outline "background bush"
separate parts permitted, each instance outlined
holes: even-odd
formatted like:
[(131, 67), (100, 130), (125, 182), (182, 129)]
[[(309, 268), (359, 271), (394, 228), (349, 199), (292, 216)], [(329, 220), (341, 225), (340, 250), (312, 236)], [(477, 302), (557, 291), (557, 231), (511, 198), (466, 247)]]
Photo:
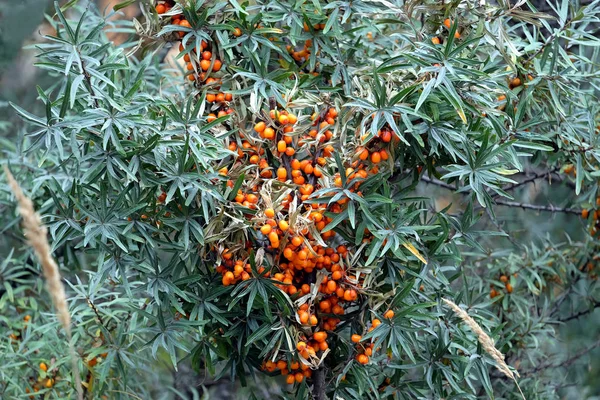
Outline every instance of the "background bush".
[[(2, 77), (3, 103), (2, 163), (8, 165), (40, 212), (65, 279), (81, 376), (87, 398), (319, 398), (594, 398), (600, 391), (594, 379), (598, 372), (597, 220), (598, 188), (598, 3), (550, 2), (542, 14), (532, 3), (440, 2), (231, 2), (124, 2), (114, 8), (137, 17), (118, 19), (103, 3), (69, 2), (48, 7), (44, 37), (35, 38), (39, 86), (30, 81), (19, 90), (9, 73)], [(66, 340), (43, 284), (41, 270), (22, 233), (14, 199), (3, 178), (0, 193), (2, 229), (0, 276), (0, 398), (75, 398)], [(500, 372), (475, 335), (441, 299), (457, 302), (494, 340), (521, 387)], [(335, 282), (343, 296), (328, 289), (324, 279)], [(18, 31), (6, 54), (26, 35)], [(315, 348), (315, 354), (304, 354), (302, 342)], [(273, 139), (262, 129), (260, 121), (273, 130)], [(317, 321), (303, 323), (303, 310)], [(30, 65), (25, 55), (9, 58)]]

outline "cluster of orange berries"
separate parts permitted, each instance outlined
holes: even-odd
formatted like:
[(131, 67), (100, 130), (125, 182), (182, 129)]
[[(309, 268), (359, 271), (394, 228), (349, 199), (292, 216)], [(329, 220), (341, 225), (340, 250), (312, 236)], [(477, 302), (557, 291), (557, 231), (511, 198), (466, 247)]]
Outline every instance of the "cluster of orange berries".
[(297, 50), (291, 45), (287, 45), (286, 48), (288, 52), (292, 57), (296, 61), (301, 63), (307, 61), (311, 53), (312, 45), (312, 39), (308, 39), (304, 42), (304, 46), (301, 50)]
[[(21, 340), (21, 332), (19, 331), (15, 331), (17, 332), (11, 333), (7, 336), (11, 339), (11, 342), (16, 342), (20, 340)], [(29, 315), (25, 315), (23, 318), (24, 325), (27, 325), (31, 319), (31, 316)]]
[[(373, 342), (366, 344), (361, 343), (362, 336), (358, 334), (353, 334), (351, 337), (351, 341), (356, 344), (357, 354), (355, 358), (357, 362), (363, 365), (367, 364), (369, 362), (369, 358), (373, 355), (374, 348), (374, 344)], [(371, 321), (371, 325), (367, 331), (370, 332), (377, 328), (381, 323), (380, 319), (375, 318)], [(383, 317), (387, 319), (392, 319), (395, 314), (393, 310), (389, 310), (384, 313)]]
[[(580, 212), (583, 219), (587, 220), (591, 218), (589, 232), (591, 236), (596, 236), (600, 230), (600, 210), (594, 209), (591, 213), (589, 209), (584, 209)], [(568, 169), (569, 165), (565, 170), (565, 174), (566, 173), (576, 172), (574, 168)], [(600, 206), (600, 197), (596, 197), (596, 206)], [(570, 167), (574, 167), (571, 164)]]
[[(449, 18), (446, 18), (443, 23), (444, 26), (449, 30), (454, 22)], [(431, 40), (434, 45), (438, 45), (442, 43), (442, 39), (438, 36), (434, 36)], [(462, 36), (461, 35), (458, 29), (457, 29), (454, 34), (454, 39), (458, 39)]]
[(598, 275), (595, 271), (595, 263), (597, 263), (599, 259), (600, 261), (600, 256), (597, 255), (593, 257), (593, 262), (591, 261), (587, 262), (583, 267), (583, 265), (579, 268), (580, 270), (588, 273), (590, 279), (592, 280), (596, 280), (598, 279)]
[[(48, 367), (46, 363), (42, 362), (39, 365), (39, 372), (37, 380), (33, 377), (29, 377), (29, 384), (33, 389), (33, 393), (38, 393), (42, 388), (50, 389), (55, 385), (56, 381), (56, 376), (49, 376), (48, 371)], [(26, 393), (32, 393), (32, 390), (28, 387), (24, 388)], [(29, 396), (30, 400), (34, 398), (33, 396)]]
[(270, 360), (263, 364), (262, 368), (267, 371), (272, 373), (278, 370), (282, 376), (287, 376), (286, 381), (288, 384), (301, 383), (304, 379), (312, 376), (312, 371), (307, 364), (301, 363), (297, 361), (294, 361), (288, 364), (285, 360), (278, 360), (276, 363)]
[[(513, 287), (511, 283), (509, 281), (509, 277), (506, 275), (502, 274), (499, 279), (505, 286), (506, 292), (509, 294), (513, 292)], [(495, 285), (490, 285), (491, 288), (490, 293), (490, 298), (494, 298), (501, 294), (498, 292), (494, 286)], [(516, 277), (517, 275), (515, 272), (514, 276)]]
[[(357, 148), (358, 159), (362, 161), (370, 160), (372, 164), (378, 164), (382, 161), (385, 161), (389, 159), (389, 154), (385, 147), (385, 145), (393, 141), (398, 143), (399, 137), (388, 128), (384, 127), (378, 132), (376, 137), (368, 143), (366, 147), (362, 147)], [(372, 173), (377, 173), (378, 169), (376, 167)]]
[[(200, 48), (194, 48), (187, 52), (182, 42), (180, 43), (179, 48), (180, 53), (184, 53), (183, 58), (186, 64), (186, 68), (188, 80), (201, 82), (207, 85), (213, 85), (218, 90), (221, 81), (219, 78), (213, 77), (211, 75), (218, 72), (222, 69), (222, 61), (214, 56), (212, 52), (209, 49), (210, 45), (206, 41), (202, 40), (200, 43)], [(231, 101), (226, 99), (227, 94), (223, 94), (223, 101)], [(213, 101), (217, 101), (217, 93)]]
[[(170, 11), (174, 5), (174, 1), (168, 0), (163, 2), (156, 4), (155, 8), (156, 12), (160, 15)], [(176, 25), (187, 28), (191, 28), (191, 24), (185, 18), (182, 14), (178, 14), (171, 17), (171, 24)], [(178, 34), (181, 39), (185, 35), (185, 31), (179, 31)]]
[[(240, 260), (233, 262), (231, 253), (226, 251), (222, 256), (224, 260), (222, 264), (216, 267), (216, 271), (222, 275), (222, 282), (224, 286), (228, 286), (232, 284), (250, 279), (251, 265)], [(259, 272), (264, 272), (264, 267), (260, 267)]]

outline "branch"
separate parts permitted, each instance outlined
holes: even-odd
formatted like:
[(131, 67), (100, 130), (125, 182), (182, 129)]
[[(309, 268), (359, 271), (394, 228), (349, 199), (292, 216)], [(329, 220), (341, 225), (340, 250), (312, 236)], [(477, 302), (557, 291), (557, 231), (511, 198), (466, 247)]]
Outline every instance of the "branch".
[[(519, 187), (534, 181), (538, 179), (544, 178), (556, 172), (561, 169), (559, 167), (555, 167), (550, 170), (546, 171), (542, 173), (535, 173), (521, 182), (519, 182), (505, 186), (502, 190), (506, 192), (506, 191), (510, 191), (515, 189)], [(500, 193), (496, 193), (492, 195), (492, 198), (500, 197)]]
[(314, 400), (326, 400), (325, 374), (325, 371), (323, 367), (321, 367), (314, 371), (312, 376), (313, 380), (313, 388), (312, 392)]
[(543, 211), (555, 213), (563, 213), (570, 214), (581, 215), (581, 209), (570, 208), (556, 207), (552, 205), (537, 205), (525, 203), (521, 203), (512, 201), (496, 200), (495, 203), (503, 206), (519, 208), (539, 211)]
[(565, 322), (570, 321), (574, 319), (576, 319), (582, 316), (590, 313), (594, 311), (595, 311), (596, 308), (600, 307), (600, 300), (594, 302), (589, 309), (581, 311), (577, 313), (563, 319), (559, 319), (558, 322)]
[(540, 365), (532, 370), (525, 373), (524, 376), (533, 374), (542, 370), (552, 368), (552, 369), (564, 367), (568, 367), (573, 364), (577, 360), (593, 350), (598, 347), (600, 347), (600, 339), (593, 343), (593, 344), (577, 353), (573, 356), (561, 362), (553, 364), (545, 364)]
[(443, 188), (454, 191), (457, 191), (458, 189), (457, 187), (450, 184), (444, 182), (440, 180), (423, 175), (422, 177), (421, 175), (421, 180), (427, 183), (442, 187)]
[(99, 103), (92, 85), (91, 78), (91, 77), (86, 68), (80, 52), (77, 50), (78, 55), (81, 61), (80, 66), (81, 64), (81, 69), (84, 75), (90, 94), (92, 97), (95, 108), (99, 108)]

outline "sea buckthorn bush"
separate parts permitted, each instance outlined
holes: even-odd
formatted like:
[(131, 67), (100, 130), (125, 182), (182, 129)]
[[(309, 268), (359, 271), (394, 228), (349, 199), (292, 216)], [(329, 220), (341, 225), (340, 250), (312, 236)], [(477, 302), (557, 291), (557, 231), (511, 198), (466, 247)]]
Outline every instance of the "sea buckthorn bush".
[[(87, 1), (57, 5), (49, 18), (55, 31), (36, 45), (38, 66), (53, 78), (50, 86), (37, 88), (37, 104), (11, 104), (23, 123), (14, 141), (3, 140), (3, 160), (30, 197), (48, 228), (53, 254), (63, 273), (73, 324), (73, 339), (85, 398), (191, 398), (211, 391), (201, 383), (181, 386), (177, 374), (188, 365), (203, 379), (235, 381), (241, 398), (331, 399), (504, 398), (548, 399), (598, 391), (584, 365), (600, 342), (581, 331), (573, 348), (560, 347), (572, 321), (598, 328), (596, 309), (600, 304), (597, 276), (600, 220), (598, 84), (598, 4), (560, 1), (544, 14), (528, 2), (442, 1), (257, 1), (129, 0), (114, 7), (140, 7), (137, 19), (119, 23)], [(0, 269), (0, 398), (75, 398), (75, 384), (66, 340), (44, 287), (40, 268), (23, 234), (12, 191), (3, 181), (0, 194), (3, 239)], [(130, 35), (124, 43), (112, 43), (106, 36), (110, 30)], [(443, 300), (457, 303), (472, 319), (470, 323)]]

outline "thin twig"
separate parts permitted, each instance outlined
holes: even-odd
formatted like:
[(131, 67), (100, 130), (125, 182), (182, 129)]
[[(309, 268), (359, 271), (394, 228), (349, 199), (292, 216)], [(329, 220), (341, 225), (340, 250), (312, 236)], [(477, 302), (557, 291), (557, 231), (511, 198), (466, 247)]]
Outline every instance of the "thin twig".
[(525, 203), (514, 202), (514, 201), (497, 200), (494, 202), (498, 205), (532, 210), (549, 212), (556, 213), (561, 213), (581, 215), (581, 209), (570, 208), (556, 207), (552, 205), (537, 205)]
[(563, 319), (559, 319), (558, 322), (566, 322), (570, 321), (574, 319), (577, 319), (582, 316), (590, 313), (594, 311), (595, 311), (596, 308), (600, 307), (600, 301), (595, 301), (589, 309), (578, 312)]
[[(542, 173), (535, 173), (529, 177), (520, 182), (508, 185), (502, 188), (503, 191), (507, 192), (515, 189), (519, 187), (535, 181), (536, 180), (547, 177), (554, 173), (560, 169), (559, 167), (554, 167), (553, 169), (546, 171)], [(500, 196), (500, 193), (496, 193), (492, 195), (492, 199)]]
[(600, 346), (600, 340), (597, 340), (596, 342), (577, 353), (573, 356), (561, 362), (553, 364), (543, 364), (536, 367), (532, 370), (525, 373), (524, 375), (530, 375), (546, 369), (553, 369), (567, 367), (571, 365), (580, 358), (587, 354), (591, 351)]
[(454, 191), (458, 190), (459, 189), (455, 186), (442, 181), (434, 178), (431, 178), (425, 175), (423, 175), (422, 177), (421, 175), (421, 180), (427, 183), (442, 187), (443, 188)]

